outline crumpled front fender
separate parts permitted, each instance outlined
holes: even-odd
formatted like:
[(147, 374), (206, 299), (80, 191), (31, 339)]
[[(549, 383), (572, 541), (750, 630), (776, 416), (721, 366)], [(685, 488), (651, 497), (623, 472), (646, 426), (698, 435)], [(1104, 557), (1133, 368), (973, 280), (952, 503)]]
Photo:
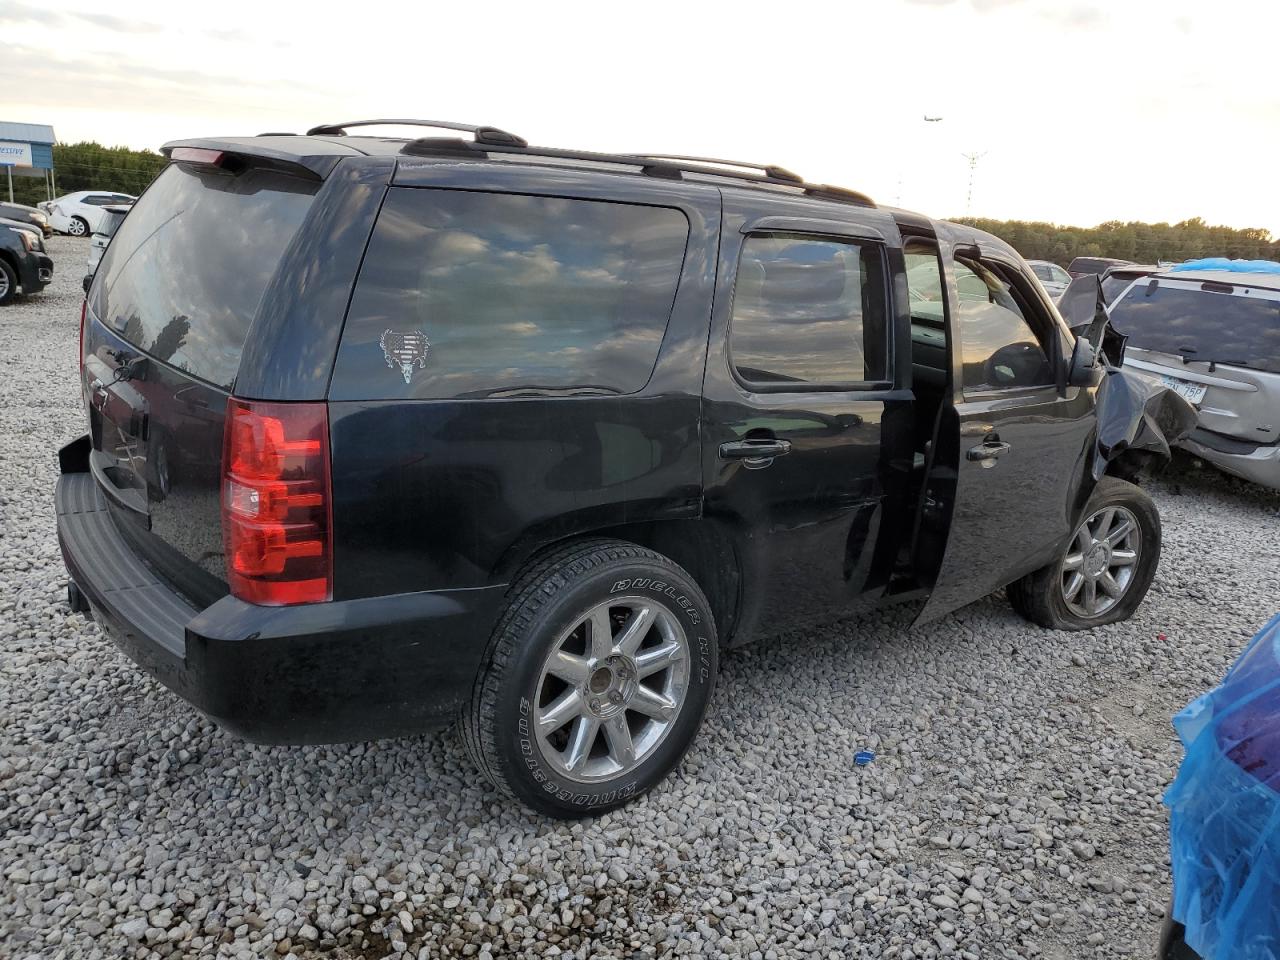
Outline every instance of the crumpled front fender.
[(1143, 452), (1169, 459), (1171, 445), (1189, 434), (1197, 422), (1197, 411), (1187, 400), (1159, 383), (1126, 370), (1108, 365), (1098, 387), (1096, 397), (1097, 435), (1092, 477), (1097, 481), (1106, 473), (1109, 464), (1131, 451)]

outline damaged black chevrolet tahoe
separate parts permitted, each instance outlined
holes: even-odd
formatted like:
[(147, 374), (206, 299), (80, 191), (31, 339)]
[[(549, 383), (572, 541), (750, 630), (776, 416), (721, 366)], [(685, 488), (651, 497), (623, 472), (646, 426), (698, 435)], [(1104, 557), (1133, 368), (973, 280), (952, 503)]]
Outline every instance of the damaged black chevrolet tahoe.
[(880, 604), (917, 600), (924, 622), (1006, 586), (1015, 609), (1046, 628), (1079, 629), (1130, 617), (1149, 587), (1160, 553), (1160, 519), (1147, 494), (1117, 476), (1167, 452), (1166, 434), (1186, 428), (1176, 403), (1118, 372), (1102, 314), (1078, 341), (1017, 253), (988, 233), (876, 205), (859, 193), (807, 183), (787, 170), (705, 160), (536, 148), (494, 127), (413, 140), (348, 135), (349, 123), (292, 135), (182, 141), (163, 148), (171, 162), (120, 226), (88, 293), (81, 334), (81, 379), (90, 432), (63, 449), (55, 510), (71, 595), (142, 668), (225, 726), (257, 742), (319, 742), (401, 735), (461, 719), (469, 752), (495, 785), (542, 812), (566, 817), (613, 808), (660, 782), (689, 747), (708, 707), (720, 649)]

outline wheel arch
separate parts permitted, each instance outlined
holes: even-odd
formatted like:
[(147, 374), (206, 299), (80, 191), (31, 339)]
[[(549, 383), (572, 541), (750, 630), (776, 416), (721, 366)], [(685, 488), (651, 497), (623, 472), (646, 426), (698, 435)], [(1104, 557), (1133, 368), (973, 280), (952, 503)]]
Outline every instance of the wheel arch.
[(665, 556), (685, 569), (701, 588), (711, 606), (721, 646), (735, 645), (737, 631), (742, 622), (743, 602), (743, 553), (732, 530), (724, 524), (705, 519), (659, 520), (595, 527), (534, 545), (527, 542), (514, 545), (504, 554), (495, 570), (495, 579), (514, 580), (519, 571), (547, 553), (577, 540), (601, 538), (617, 539), (650, 549)]

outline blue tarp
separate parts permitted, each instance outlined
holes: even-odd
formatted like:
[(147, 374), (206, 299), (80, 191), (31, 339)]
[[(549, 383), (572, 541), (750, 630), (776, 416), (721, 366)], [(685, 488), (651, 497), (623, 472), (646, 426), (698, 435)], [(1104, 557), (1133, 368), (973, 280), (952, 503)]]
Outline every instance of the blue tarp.
[(1164, 800), (1171, 812), (1170, 836), (1174, 891), (1173, 917), (1186, 926), (1185, 941), (1206, 960), (1274, 960), (1280, 956), (1280, 618), (1278, 614), (1257, 634), (1217, 688), (1194, 701), (1173, 719), (1175, 728), (1185, 747), (1185, 759)]
[(1264, 260), (1251, 260), (1219, 258), (1205, 258), (1187, 261), (1169, 268), (1169, 273), (1188, 271), (1205, 271), (1212, 270), (1245, 273), (1257, 273), (1280, 274), (1280, 262)]

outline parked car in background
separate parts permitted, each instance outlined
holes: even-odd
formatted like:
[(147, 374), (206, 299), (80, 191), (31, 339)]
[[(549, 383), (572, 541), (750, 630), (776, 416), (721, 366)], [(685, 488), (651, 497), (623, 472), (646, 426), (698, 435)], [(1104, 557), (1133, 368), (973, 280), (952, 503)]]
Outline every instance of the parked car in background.
[(1135, 280), (1163, 269), (1159, 265), (1129, 264), (1108, 267), (1100, 276), (1104, 302), (1109, 305)]
[(30, 224), (0, 219), (0, 305), (6, 305), (14, 301), (20, 293), (30, 295), (39, 292), (52, 280), (53, 261), (46, 253), (41, 233)]
[(1186, 753), (1181, 768), (1163, 800), (1170, 810), (1170, 858), (1173, 877), (1173, 896), (1157, 956), (1162, 960), (1273, 960), (1280, 954), (1280, 622), (1278, 615), (1259, 631), (1216, 689), (1197, 699), (1173, 719)]
[(95, 272), (110, 241), (131, 208), (132, 204), (117, 204), (103, 208), (103, 213), (96, 228), (91, 235), (91, 244), (86, 266), (85, 288), (86, 292), (92, 276)]
[(1193, 262), (1153, 274), (1129, 287), (1109, 309), (1113, 330), (1128, 338), (1125, 367), (1163, 383), (1189, 400), (1198, 409), (1198, 425), (1180, 445), (1226, 472), (1280, 490), (1280, 263), (1270, 272), (1263, 266), (1252, 272), (1200, 268)]
[(1060, 266), (1049, 261), (1037, 260), (1031, 260), (1027, 262), (1047, 292), (1056, 299), (1065, 291), (1072, 278), (1070, 274)]
[(1071, 262), (1067, 269), (1072, 278), (1093, 274), (1100, 275), (1110, 266), (1122, 265), (1130, 262), (1122, 259), (1101, 257), (1076, 257)]
[[(878, 205), (858, 192), (813, 184), (775, 166), (539, 148), (494, 127), (467, 128), (473, 137), (400, 140), (343, 134), (371, 122), (318, 127), (306, 135), (191, 140), (163, 147), (171, 161), (117, 229), (88, 292), (79, 353), (88, 432), (61, 451), (55, 510), (73, 609), (88, 609), (140, 667), (232, 729), (256, 741), (315, 742), (386, 737), (462, 720), (466, 749), (497, 788), (547, 814), (572, 818), (615, 808), (661, 782), (693, 742), (711, 698), (720, 649), (877, 605), (917, 599), (925, 623), (1007, 585), (1012, 605), (1035, 624), (1081, 630), (1129, 618), (1143, 600), (1160, 558), (1158, 508), (1141, 488), (1108, 472), (1157, 455), (1194, 420), (1184, 402), (1119, 370), (1094, 287), (1078, 339), (1015, 251), (991, 234)], [(1136, 391), (1172, 402), (1171, 437), (1128, 398)]]
[(15, 221), (31, 225), (40, 231), (45, 239), (54, 233), (47, 214), (38, 208), (20, 204), (0, 202), (0, 219)]
[(56, 231), (74, 236), (87, 236), (97, 228), (105, 207), (117, 204), (133, 202), (137, 197), (125, 194), (100, 191), (78, 191), (38, 205), (48, 214), (52, 228)]

